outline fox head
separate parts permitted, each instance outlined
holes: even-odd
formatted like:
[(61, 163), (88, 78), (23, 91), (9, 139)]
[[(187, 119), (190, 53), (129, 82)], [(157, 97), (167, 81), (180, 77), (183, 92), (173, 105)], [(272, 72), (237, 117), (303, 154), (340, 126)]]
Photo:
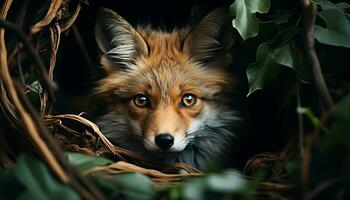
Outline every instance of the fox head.
[(223, 102), (223, 91), (231, 89), (232, 79), (227, 71), (231, 63), (231, 57), (230, 50), (233, 42), (231, 38), (229, 26), (229, 19), (224, 10), (218, 9), (211, 12), (193, 27), (167, 32), (152, 29), (148, 27), (134, 27), (116, 13), (107, 9), (102, 9), (98, 15), (95, 30), (96, 41), (101, 52), (101, 64), (107, 73), (106, 77), (99, 81), (95, 91), (97, 95), (110, 97), (114, 99), (111, 109), (116, 114), (108, 119), (112, 122), (110, 126), (118, 126), (116, 131), (108, 134), (112, 139), (114, 135), (123, 134), (124, 139), (115, 142), (119, 144), (126, 141), (125, 137), (140, 142), (149, 152), (178, 152), (183, 150), (207, 123), (218, 124), (217, 117), (221, 112), (219, 108)]

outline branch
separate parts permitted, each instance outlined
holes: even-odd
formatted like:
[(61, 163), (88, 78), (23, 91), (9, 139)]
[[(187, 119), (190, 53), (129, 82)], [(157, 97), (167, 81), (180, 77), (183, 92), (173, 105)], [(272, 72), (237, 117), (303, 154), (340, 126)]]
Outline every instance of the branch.
[(325, 110), (329, 110), (333, 105), (333, 101), (328, 91), (322, 72), (319, 60), (315, 48), (314, 29), (315, 19), (316, 21), (317, 8), (315, 4), (311, 1), (307, 0), (300, 0), (299, 2), (303, 12), (304, 40), (305, 38), (304, 46), (306, 57), (312, 72), (316, 89), (322, 105)]
[(27, 39), (23, 32), (14, 24), (8, 21), (1, 19), (0, 20), (0, 27), (2, 27), (11, 31), (15, 33), (22, 42), (32, 56), (37, 65), (39, 71), (42, 76), (43, 84), (44, 82), (43, 87), (48, 91), (50, 98), (53, 102), (54, 98), (54, 94), (53, 92), (56, 87), (53, 81), (50, 81), (48, 77), (47, 76), (48, 73), (44, 64), (44, 63), (37, 52), (34, 47)]
[(14, 82), (15, 87), (20, 100), (23, 105), (31, 117), (36, 126), (41, 137), (48, 147), (49, 147), (52, 154), (57, 160), (66, 172), (70, 177), (69, 182), (84, 198), (88, 200), (97, 199), (102, 200), (106, 199), (99, 189), (93, 184), (76, 169), (70, 165), (67, 161), (62, 155), (64, 155), (62, 150), (60, 146), (56, 142), (47, 129), (44, 125), (41, 118), (40, 119), (39, 114), (35, 109), (26, 95), (21, 90), (20, 85), (16, 82)]
[[(75, 169), (70, 167), (67, 162), (63, 158), (58, 146), (56, 145), (43, 125), (38, 115), (25, 95), (20, 91), (20, 87), (11, 77), (8, 67), (6, 46), (5, 45), (4, 28), (11, 30), (19, 37), (32, 55), (37, 63), (39, 70), (45, 79), (47, 85), (44, 85), (51, 89), (51, 83), (47, 78), (47, 73), (44, 64), (32, 45), (25, 37), (25, 35), (13, 24), (4, 20), (11, 4), (13, 0), (7, 0), (0, 10), (0, 28), (0, 40), (0, 84), (13, 103), (26, 131), (47, 161), (47, 163), (63, 183), (70, 183), (79, 191), (86, 191), (87, 192), (81, 193), (85, 199), (105, 199), (101, 193)], [(81, 190), (82, 186), (74, 181), (77, 179), (85, 186), (84, 190)], [(62, 168), (62, 164), (68, 172), (75, 177), (69, 177), (65, 170)], [(51, 93), (53, 97), (53, 93)]]
[[(8, 68), (7, 57), (7, 52), (5, 42), (5, 30), (1, 28), (0, 31), (0, 81), (0, 85), (4, 87), (4, 90), (9, 97), (12, 101), (14, 106), (15, 106), (19, 116), (23, 123), (23, 125), (27, 132), (30, 137), (46, 158), (47, 162), (50, 166), (56, 173), (62, 182), (68, 182), (69, 178), (59, 164), (48, 147), (39, 135), (38, 130), (28, 112), (26, 111), (19, 98), (13, 81)], [(5, 25), (7, 28), (8, 23), (3, 23), (6, 16), (12, 2), (12, 0), (7, 0), (0, 10), (0, 25), (6, 24)]]
[[(298, 123), (299, 141), (299, 151), (301, 158), (303, 157), (304, 153), (304, 129), (303, 118), (303, 114), (299, 112), (298, 113)], [(297, 80), (296, 92), (297, 108), (301, 108), (302, 107), (300, 95), (300, 85), (298, 81)]]

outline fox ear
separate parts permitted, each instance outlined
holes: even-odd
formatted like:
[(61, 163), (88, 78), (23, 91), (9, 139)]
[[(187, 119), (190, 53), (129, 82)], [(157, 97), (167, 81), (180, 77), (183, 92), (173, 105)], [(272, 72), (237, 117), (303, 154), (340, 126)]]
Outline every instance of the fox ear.
[(101, 8), (98, 14), (95, 27), (95, 38), (98, 46), (100, 50), (103, 54), (101, 58), (101, 64), (106, 68), (123, 67), (127, 67), (128, 64), (133, 63), (138, 56), (142, 55), (146, 55), (148, 52), (147, 44), (142, 37), (129, 23), (116, 13), (113, 11), (105, 8)]
[(228, 13), (225, 9), (221, 8), (212, 11), (206, 16), (197, 24), (196, 24), (187, 37), (184, 42), (183, 48), (183, 52), (188, 54), (195, 60), (201, 62), (208, 62), (215, 61), (219, 58), (227, 55), (232, 46), (234, 42), (230, 20)]

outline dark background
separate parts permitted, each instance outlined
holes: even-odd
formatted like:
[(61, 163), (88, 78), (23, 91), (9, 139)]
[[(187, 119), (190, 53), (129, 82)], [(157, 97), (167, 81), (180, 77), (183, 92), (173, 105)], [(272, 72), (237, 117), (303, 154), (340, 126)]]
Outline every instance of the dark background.
[[(115, 11), (132, 24), (150, 24), (154, 27), (169, 30), (175, 27), (179, 27), (194, 23), (209, 12), (215, 8), (223, 6), (230, 6), (231, 1), (221, 0), (217, 1), (125, 1), (121, 2), (111, 1), (90, 1), (89, 5), (84, 6), (75, 24), (80, 36), (84, 43), (89, 57), (89, 62), (84, 56), (78, 43), (76, 35), (72, 29), (62, 35), (55, 72), (55, 79), (59, 86), (58, 95), (58, 100), (56, 104), (55, 111), (59, 113), (73, 113), (78, 114), (94, 106), (85, 101), (90, 93), (95, 81), (103, 76), (103, 72), (98, 66), (98, 49), (95, 42), (94, 35), (94, 25), (96, 13), (99, 7), (106, 7)], [(294, 113), (289, 110), (282, 112), (278, 109), (279, 101), (267, 92), (258, 92), (247, 98), (245, 96), (247, 92), (247, 81), (245, 75), (245, 66), (239, 64), (245, 60), (245, 53), (249, 54), (248, 50), (241, 46), (238, 41), (235, 47), (235, 62), (233, 66), (235, 72), (234, 76), (238, 76), (242, 81), (240, 87), (244, 103), (236, 106), (249, 107), (245, 110), (247, 118), (243, 125), (242, 133), (239, 133), (241, 140), (240, 148), (237, 152), (233, 162), (235, 167), (241, 168), (250, 156), (260, 152), (276, 151), (281, 149), (291, 134), (295, 132), (294, 128), (285, 129), (285, 126), (294, 127), (295, 117), (285, 113)], [(279, 131), (284, 128), (283, 132)]]
[[(169, 30), (175, 27), (180, 27), (194, 23), (215, 8), (223, 6), (228, 7), (233, 1), (220, 0), (212, 1), (189, 0), (185, 1), (128, 1), (94, 0), (83, 6), (82, 10), (73, 27), (62, 35), (55, 72), (55, 79), (59, 86), (57, 103), (55, 109), (56, 113), (71, 113), (78, 114), (95, 106), (86, 100), (90, 93), (95, 81), (103, 76), (103, 70), (98, 67), (98, 50), (94, 37), (94, 26), (96, 13), (99, 7), (106, 7), (115, 11), (132, 24), (150, 24), (154, 27)], [(246, 114), (245, 130), (241, 135), (241, 147), (235, 159), (235, 166), (242, 167), (249, 157), (257, 153), (280, 151), (291, 136), (297, 133), (296, 101), (294, 96), (288, 100), (281, 98), (296, 78), (289, 69), (282, 69), (277, 79), (268, 83), (263, 91), (258, 91), (247, 98), (247, 80), (245, 76), (245, 68), (255, 60), (256, 45), (251, 47), (250, 43), (258, 43), (253, 40), (244, 42), (238, 40), (234, 47), (234, 53), (235, 61), (233, 65), (234, 76), (239, 77), (241, 81), (240, 88), (243, 98), (243, 103), (240, 107), (247, 107)], [(324, 46), (317, 43), (318, 52), (328, 85), (331, 87), (331, 94), (336, 99), (339, 85), (346, 84), (350, 76), (347, 58), (349, 54), (349, 49)], [(304, 101), (302, 106), (317, 105), (317, 101), (313, 86), (306, 84), (301, 90)], [(273, 1), (272, 5), (281, 9), (296, 5), (294, 1)], [(87, 53), (83, 53), (81, 46), (78, 42), (79, 37), (84, 44)]]

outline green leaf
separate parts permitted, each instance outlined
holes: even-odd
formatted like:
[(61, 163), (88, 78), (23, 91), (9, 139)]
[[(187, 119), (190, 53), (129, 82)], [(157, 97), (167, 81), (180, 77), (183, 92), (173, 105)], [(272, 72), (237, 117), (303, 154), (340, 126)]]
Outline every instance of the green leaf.
[(342, 147), (342, 150), (347, 150), (341, 153), (347, 153), (347, 163), (349, 167), (350, 165), (350, 136), (349, 132), (350, 128), (350, 95), (348, 95), (342, 99), (336, 106), (336, 111), (333, 117), (333, 119), (330, 125), (329, 126), (329, 132), (331, 133), (326, 136), (328, 137), (322, 138), (321, 143), (321, 150), (323, 150), (323, 152), (332, 152), (332, 148), (338, 148)]
[(261, 23), (268, 23), (272, 22), (278, 25), (283, 24), (288, 22), (288, 21), (295, 12), (296, 9), (291, 9), (293, 10), (276, 10), (276, 14), (271, 15), (267, 16), (266, 15), (266, 20), (263, 22)]
[(23, 185), (19, 183), (15, 177), (13, 170), (5, 170), (0, 172), (0, 199), (9, 200), (13, 199), (17, 199), (25, 190), (26, 189)]
[(299, 49), (296, 48), (294, 42), (290, 42), (292, 43), (289, 43), (280, 48), (275, 49), (272, 54), (272, 57), (275, 62), (281, 65), (283, 65), (291, 68), (295, 70), (301, 63), (302, 59), (302, 55)]
[(190, 181), (190, 182), (185, 184), (183, 187), (183, 191), (182, 196), (184, 199), (191, 200), (205, 199), (205, 183), (203, 180), (203, 178), (195, 178)]
[(344, 2), (336, 3), (332, 3), (331, 1), (327, 0), (315, 0), (314, 2), (318, 5), (320, 5), (323, 10), (334, 9), (343, 9), (350, 8), (350, 5)]
[(117, 187), (121, 189), (120, 191), (126, 195), (131, 199), (151, 199), (155, 196), (156, 192), (156, 190), (154, 186), (152, 181), (145, 175), (138, 173), (124, 173), (126, 174), (121, 174), (112, 176), (108, 176), (108, 178), (106, 178), (106, 181), (111, 181), (111, 183), (115, 184)]
[(247, 182), (239, 173), (233, 172), (228, 172), (226, 173), (216, 174), (212, 174), (207, 177), (207, 181), (208, 189), (209, 187), (212, 191), (221, 192), (232, 192), (230, 193), (246, 191), (247, 186)]
[(97, 166), (100, 166), (112, 163), (114, 162), (104, 157), (91, 156), (79, 153), (73, 153), (69, 152), (71, 153), (66, 153), (68, 160), (70, 163), (79, 168), (80, 172), (81, 170), (82, 172)]
[(324, 44), (337, 46), (341, 46), (345, 47), (350, 48), (350, 20), (346, 13), (341, 9), (327, 9), (318, 13), (318, 16), (323, 19), (326, 25), (326, 28), (318, 25), (315, 25), (315, 32), (314, 34), (316, 39), (320, 42)]
[(39, 81), (34, 81), (30, 86), (31, 91), (35, 92), (36, 93), (41, 94), (43, 89), (42, 88), (42, 87)]
[(254, 63), (248, 66), (247, 70), (247, 74), (249, 85), (249, 91), (248, 96), (250, 95), (257, 90), (259, 90), (263, 89), (264, 83), (269, 79), (274, 79), (276, 78), (279, 71), (279, 66), (273, 59), (271, 55), (273, 50), (271, 46), (272, 42), (265, 42), (260, 45), (257, 50), (256, 63)]
[(232, 24), (235, 29), (237, 29), (237, 30), (243, 39), (244, 40), (257, 36), (259, 32), (259, 26), (260, 20), (256, 17), (256, 13), (266, 13), (269, 11), (270, 7), (270, 0), (236, 0), (230, 7), (230, 13), (236, 17), (236, 18), (232, 20)]
[[(339, 180), (335, 188), (344, 189), (349, 192), (350, 181), (349, 177), (350, 161), (350, 136), (349, 132), (350, 128), (350, 95), (347, 95), (337, 103), (324, 119), (327, 119), (326, 122), (321, 124), (323, 126), (325, 125), (328, 131), (327, 133), (317, 132), (317, 139), (314, 146), (312, 157), (310, 161), (310, 188), (315, 188), (320, 185), (320, 183), (330, 180)], [(339, 190), (328, 189), (326, 190), (328, 194), (326, 198), (319, 197), (314, 199), (331, 199), (338, 194)], [(348, 195), (344, 195), (343, 199), (347, 199)]]
[(169, 199), (172, 200), (176, 200), (180, 199), (181, 195), (181, 183), (176, 183), (175, 185), (169, 188), (169, 193), (168, 191), (169, 197)]
[(260, 44), (257, 50), (256, 58), (256, 62), (248, 66), (247, 70), (247, 74), (249, 85), (249, 92), (247, 96), (251, 95), (255, 91), (263, 89), (264, 84), (269, 80), (277, 78), (277, 76), (280, 70), (280, 64), (291, 68), (296, 69), (301, 62), (301, 54), (299, 50), (295, 46), (295, 45), (290, 43), (290, 41), (295, 34), (297, 30), (297, 26), (293, 26), (289, 28), (284, 30), (277, 34), (275, 38), (271, 42), (267, 42)]
[[(0, 183), (1, 187), (5, 190), (6, 187), (15, 187), (19, 188), (17, 193), (12, 193), (9, 199), (30, 199), (45, 200), (49, 199), (56, 200), (64, 199), (71, 200), (77, 200), (81, 197), (72, 189), (66, 186), (59, 183), (51, 174), (45, 165), (38, 160), (29, 157), (29, 156), (23, 154), (20, 155), (14, 168), (7, 172), (7, 177), (12, 177), (10, 186), (6, 182), (4, 183), (7, 179), (3, 179), (3, 175), (1, 176)], [(4, 194), (0, 189), (0, 197), (4, 195)], [(11, 188), (7, 188), (10, 190), (15, 190), (17, 189)]]
[(94, 174), (89, 177), (92, 182), (99, 188), (104, 195), (108, 197), (108, 199), (122, 199), (122, 195), (119, 189), (112, 183), (108, 181), (97, 173), (95, 174)]
[(279, 32), (275, 37), (272, 42), (272, 47), (274, 48), (278, 48), (283, 46), (289, 42), (296, 33), (297, 31), (297, 27), (295, 26), (299, 23), (297, 21), (296, 25), (293, 26), (285, 29)]
[[(249, 185), (247, 180), (239, 173), (235, 171), (226, 171), (228, 172), (217, 173), (213, 173), (203, 177), (193, 178), (183, 185), (183, 189), (182, 194), (183, 199), (192, 200), (203, 199), (250, 199), (252, 185)], [(245, 197), (243, 198), (236, 198), (238, 197)], [(234, 195), (238, 195), (237, 197)]]

